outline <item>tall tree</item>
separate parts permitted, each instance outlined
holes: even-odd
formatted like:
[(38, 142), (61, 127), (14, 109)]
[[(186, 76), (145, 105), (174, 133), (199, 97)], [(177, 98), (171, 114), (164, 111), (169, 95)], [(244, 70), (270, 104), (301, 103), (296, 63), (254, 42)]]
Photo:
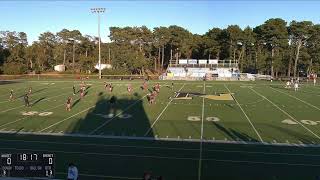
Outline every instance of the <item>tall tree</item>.
[(50, 32), (45, 32), (39, 35), (39, 42), (37, 45), (38, 51), (40, 51), (43, 59), (41, 61), (37, 61), (40, 63), (38, 65), (42, 71), (46, 69), (53, 69), (54, 62), (53, 49), (56, 43), (56, 38), (54, 34)]
[(293, 44), (295, 45), (296, 49), (295, 54), (294, 69), (294, 77), (296, 77), (297, 73), (297, 68), (299, 57), (300, 51), (302, 47), (311, 36), (312, 34), (312, 29), (313, 23), (310, 21), (303, 21), (299, 22), (295, 21), (293, 21), (290, 23), (289, 30), (290, 38)]
[(286, 23), (283, 19), (277, 18), (275, 19), (270, 19), (260, 26), (257, 27), (256, 32), (260, 38), (267, 47), (270, 52), (271, 52), (270, 61), (270, 75), (274, 77), (274, 60), (275, 52), (276, 48), (281, 48), (287, 45), (288, 43), (288, 32), (286, 27)]
[[(160, 65), (160, 58), (161, 60), (161, 69), (165, 68), (164, 67), (165, 50), (164, 52), (164, 50), (166, 46), (170, 41), (170, 37), (171, 38), (169, 29), (166, 27), (160, 27), (162, 26), (154, 28), (153, 33), (153, 43), (156, 48), (158, 48), (158, 61)], [(171, 43), (170, 50), (172, 49), (172, 45)]]
[(203, 42), (204, 55), (208, 57), (205, 58), (211, 59), (211, 57), (217, 58), (218, 59), (220, 58), (221, 46), (220, 38), (221, 36), (222, 30), (218, 28), (214, 28), (210, 30), (204, 35), (202, 40)]

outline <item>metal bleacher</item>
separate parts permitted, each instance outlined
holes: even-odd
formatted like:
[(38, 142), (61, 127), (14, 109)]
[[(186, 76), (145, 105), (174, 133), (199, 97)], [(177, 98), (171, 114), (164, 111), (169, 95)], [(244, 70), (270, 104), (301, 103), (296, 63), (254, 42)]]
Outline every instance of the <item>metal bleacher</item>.
[(229, 78), (230, 79), (238, 79), (240, 73), (238, 67), (237, 61), (229, 60), (206, 60), (186, 59), (182, 59), (178, 61), (170, 61), (169, 67), (167, 69), (166, 73), (163, 74), (162, 79), (173, 80), (198, 80), (207, 79), (211, 80), (215, 79), (216, 80)]

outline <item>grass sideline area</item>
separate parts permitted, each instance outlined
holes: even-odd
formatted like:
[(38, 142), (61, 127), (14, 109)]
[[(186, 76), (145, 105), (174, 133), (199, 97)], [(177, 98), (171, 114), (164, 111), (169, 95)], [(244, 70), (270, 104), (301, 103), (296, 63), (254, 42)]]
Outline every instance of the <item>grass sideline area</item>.
[[(76, 163), (80, 173), (80, 179), (141, 179), (144, 172), (151, 172), (154, 177), (162, 175), (166, 179), (232, 179), (236, 180), (251, 179), (281, 179), (313, 180), (319, 174), (320, 162), (320, 86), (309, 83), (302, 83), (298, 92), (284, 88), (285, 83), (277, 81), (272, 82), (264, 81), (249, 82), (149, 81), (148, 88), (160, 82), (161, 88), (155, 104), (149, 106), (146, 96), (149, 91), (141, 91), (142, 80), (127, 81), (109, 80), (115, 86), (112, 93), (105, 90), (103, 86), (104, 80), (86, 80), (88, 87), (85, 97), (80, 100), (78, 94), (72, 96), (72, 85), (76, 85), (77, 91), (81, 81), (72, 79), (0, 81), (0, 152), (52, 152), (56, 154), (56, 178), (63, 179), (66, 175), (67, 164), (72, 161)], [(30, 87), (34, 88), (30, 100), (33, 107), (24, 107), (22, 96)], [(190, 94), (202, 94), (191, 99), (173, 99), (175, 92)], [(204, 94), (211, 97), (226, 93), (232, 95), (233, 100), (217, 100), (205, 98)], [(73, 97), (73, 106), (70, 112), (65, 111), (65, 103), (68, 96)], [(16, 99), (8, 102), (9, 92), (13, 88)], [(108, 100), (114, 95), (117, 99), (116, 103), (112, 108)], [(134, 92), (130, 95), (127, 91), (127, 84), (132, 84)], [(170, 88), (174, 82), (174, 90)]]

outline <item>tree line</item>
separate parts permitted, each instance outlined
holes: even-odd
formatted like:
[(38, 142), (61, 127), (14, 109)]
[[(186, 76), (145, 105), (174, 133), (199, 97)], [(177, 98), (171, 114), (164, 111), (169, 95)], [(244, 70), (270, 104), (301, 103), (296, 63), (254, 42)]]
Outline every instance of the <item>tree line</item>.
[[(103, 63), (109, 63), (113, 65), (113, 70), (105, 70), (104, 74), (143, 74), (147, 71), (152, 72), (162, 72), (168, 66), (170, 59), (227, 59), (238, 60), (240, 72), (268, 74), (275, 77), (284, 76), (296, 76), (313, 72), (319, 72), (320, 68), (320, 24), (314, 24), (310, 21), (293, 21), (289, 23), (279, 18), (273, 18), (266, 21), (262, 24), (253, 28), (249, 27), (242, 29), (237, 25), (229, 25), (226, 29), (212, 28), (203, 35), (194, 34), (182, 27), (174, 25), (167, 27), (157, 27), (151, 30), (145, 26), (137, 27), (110, 27), (110, 43), (101, 43), (101, 58)], [(28, 46), (27, 33), (21, 32), (0, 31), (0, 65), (1, 73), (8, 74), (18, 74), (32, 72), (41, 72), (52, 71), (54, 66), (58, 64), (64, 64), (71, 73), (74, 69), (77, 73), (93, 71), (98, 59), (98, 37), (84, 35), (78, 30), (71, 30), (63, 29), (58, 33), (46, 32), (39, 35), (38, 40)]]

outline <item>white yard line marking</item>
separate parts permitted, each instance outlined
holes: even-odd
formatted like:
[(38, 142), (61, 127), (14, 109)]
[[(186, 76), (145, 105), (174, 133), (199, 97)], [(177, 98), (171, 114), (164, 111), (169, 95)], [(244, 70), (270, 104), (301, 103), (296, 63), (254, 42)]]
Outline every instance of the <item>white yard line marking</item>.
[(42, 129), (43, 130), (41, 130), (37, 132), (42, 132), (52, 127), (65, 121), (75, 116), (77, 116), (77, 115), (87, 111), (96, 106), (97, 105), (92, 105), (94, 106), (91, 106), (75, 114), (73, 114), (73, 115), (66, 118), (51, 125), (47, 127)]
[[(201, 127), (200, 141), (199, 154), (199, 163), (198, 168), (199, 166), (198, 171), (198, 180), (201, 180), (201, 176), (202, 164), (202, 155), (203, 139), (203, 133), (204, 117), (204, 96), (202, 99), (202, 116), (201, 120), (202, 118)], [(203, 88), (204, 86), (203, 90), (203, 94), (205, 94), (205, 88), (206, 86), (204, 81)]]
[(113, 117), (109, 120), (105, 122), (98, 127), (91, 131), (89, 134), (93, 134), (100, 129), (109, 123), (114, 119), (120, 115), (128, 110), (136, 104), (141, 100), (147, 96), (147, 94), (145, 95), (141, 98), (137, 100), (126, 108), (121, 112), (120, 112)]
[(320, 108), (309, 103), (296, 97), (289, 94), (276, 89), (272, 87), (269, 87), (272, 89), (276, 91), (289, 96), (306, 104), (320, 111)]
[[(25, 106), (26, 105), (22, 105), (17, 107), (16, 107), (5, 110), (4, 111), (0, 111), (0, 113), (8, 112), (9, 111), (20, 108)], [(58, 97), (66, 94), (71, 94), (69, 93), (64, 93), (59, 95), (58, 95), (50, 97), (51, 98), (46, 98), (43, 100), (48, 100), (54, 98), (54, 97)], [(33, 102), (30, 103), (32, 107), (33, 103)], [(45, 93), (49, 93), (47, 92), (42, 92)], [(37, 101), (36, 99), (34, 102)], [(64, 89), (63, 87), (62, 89)], [(39, 95), (38, 93), (37, 95)]]
[[(136, 137), (130, 136), (114, 136), (112, 132), (111, 135), (93, 135), (74, 133), (70, 134), (66, 133), (63, 134), (59, 133), (49, 133), (45, 132), (41, 133), (37, 132), (18, 132), (14, 129), (10, 130), (4, 131), (0, 131), (0, 134), (10, 134), (14, 133), (18, 135), (22, 135), (43, 136), (64, 137), (84, 138), (113, 139), (138, 140), (143, 141), (157, 141), (162, 140), (162, 141), (183, 142), (200, 142), (200, 139), (180, 139), (172, 138), (164, 137), (166, 138), (158, 137), (144, 137), (134, 136)], [(312, 140), (312, 144), (302, 144), (304, 145), (298, 144), (276, 143), (259, 142), (245, 141), (236, 141), (216, 140), (202, 140), (207, 143), (228, 144), (240, 144), (251, 145), (268, 146), (272, 146), (293, 147), (320, 147), (320, 144), (316, 144)]]
[(249, 88), (258, 95), (264, 98), (269, 102), (275, 107), (285, 114), (293, 120), (299, 124), (304, 128), (315, 136), (319, 139), (320, 139), (320, 136), (318, 135), (308, 128), (301, 123), (288, 113), (282, 109), (277, 105), (267, 98), (253, 89), (254, 88)]
[[(64, 95), (68, 94), (72, 94), (68, 92), (69, 93), (65, 93), (58, 95), (43, 99), (44, 100), (48, 101), (50, 99)], [(2, 111), (0, 111), (0, 113), (7, 112), (11, 110), (17, 109), (21, 107), (24, 107), (26, 105), (21, 105), (23, 106), (20, 106), (13, 108)], [(90, 89), (93, 89), (97, 87), (97, 86), (93, 87)], [(69, 88), (67, 87), (65, 88), (61, 88), (64, 89)], [(32, 107), (33, 103), (33, 101), (31, 104)], [(34, 102), (37, 101), (36, 99)], [(89, 94), (88, 96), (90, 96)]]
[[(7, 123), (0, 125), (0, 127), (6, 126), (12, 124), (23, 120), (31, 116), (25, 116), (25, 117), (18, 119), (14, 121), (11, 121)], [(60, 104), (60, 105), (53, 107), (50, 108), (45, 110), (46, 111), (57, 108), (58, 107), (62, 106), (65, 104)]]
[[(237, 100), (234, 95), (232, 95), (236, 103), (239, 107), (243, 113), (253, 129), (254, 129), (255, 132), (259, 138), (261, 142), (264, 142), (260, 135), (253, 124), (250, 119), (245, 112)], [(231, 94), (231, 92), (228, 87), (224, 84), (225, 88), (227, 89), (230, 94)], [(251, 89), (250, 87), (249, 89)]]
[[(62, 120), (47, 127), (39, 131), (40, 132), (42, 132), (56, 125), (68, 120), (69, 119), (77, 115), (87, 111), (90, 110), (90, 109), (95, 107), (96, 105), (97, 104), (94, 105), (89, 107), (84, 110), (77, 113), (73, 115)], [(144, 98), (146, 95), (143, 97)], [(119, 113), (118, 115), (120, 115)]]
[(23, 105), (16, 107), (4, 110), (5, 111), (0, 111), (0, 113), (8, 112), (9, 111), (20, 108), (20, 107), (24, 107), (26, 105)]
[[(155, 121), (154, 121), (150, 127), (144, 135), (145, 136), (147, 136), (151, 130), (152, 130), (154, 126), (160, 118), (164, 112), (173, 100), (173, 98), (171, 98), (171, 99), (167, 104), (165, 107), (157, 117)], [(182, 90), (185, 85), (184, 83), (183, 85), (178, 91), (178, 92)]]
[[(21, 105), (23, 106), (19, 106), (14, 108), (8, 109), (4, 111), (1, 111), (0, 113), (7, 112), (11, 110), (17, 109), (26, 105)], [(58, 95), (50, 97), (51, 98), (45, 98), (45, 100), (47, 100), (57, 97), (67, 94), (71, 94), (69, 93), (64, 93), (59, 95)], [(30, 103), (32, 107), (32, 105), (34, 103)]]
[[(7, 89), (7, 91), (8, 93), (4, 93), (4, 95), (0, 95), (0, 97), (9, 96), (9, 93), (11, 89), (15, 90), (14, 91), (14, 93), (16, 93), (22, 90), (27, 90), (28, 85), (22, 85), (23, 87), (17, 89), (11, 88), (6, 87)], [(34, 89), (34, 87), (43, 86), (41, 83), (40, 85), (32, 86)], [(0, 103), (5, 102), (3, 101), (1, 102)]]
[[(11, 102), (18, 101), (21, 97), (22, 99), (23, 93), (20, 98), (15, 98), (14, 100), (10, 101), (8, 100), (0, 102), (1, 103)], [(44, 91), (45, 92), (41, 92), (32, 94), (32, 96), (36, 96), (46, 93), (48, 93), (48, 91)], [(70, 88), (68, 87), (63, 88), (55, 87), (53, 91), (49, 91), (50, 92), (54, 92), (58, 90)], [(49, 89), (50, 90), (50, 88), (46, 88), (44, 89)], [(63, 85), (62, 87), (64, 87)], [(9, 96), (9, 93), (8, 94)]]

